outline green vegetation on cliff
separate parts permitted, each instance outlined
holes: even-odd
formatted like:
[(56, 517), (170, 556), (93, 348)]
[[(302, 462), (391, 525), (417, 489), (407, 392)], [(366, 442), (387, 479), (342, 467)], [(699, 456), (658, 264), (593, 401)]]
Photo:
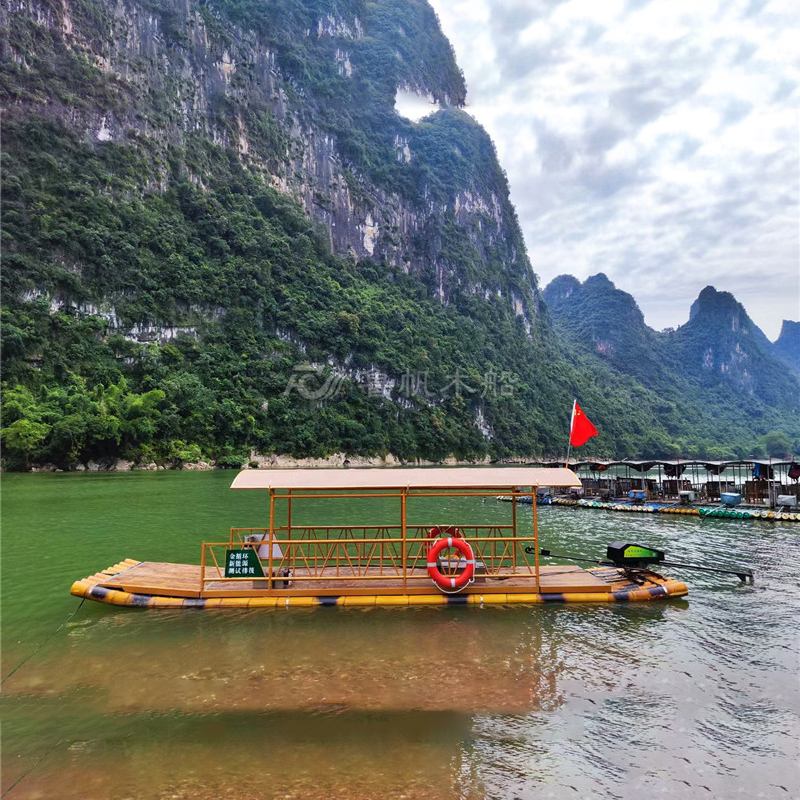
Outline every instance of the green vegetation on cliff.
[[(457, 107), (465, 98), (463, 79), (428, 3), (354, 0), (197, 0), (123, 0), (124, 16), (103, 0), (74, 0), (67, 6), (32, 0), (36, 13), (13, 12), (0, 36), (0, 94), (8, 109), (3, 132), (2, 440), (5, 467), (22, 468), (48, 461), (62, 467), (117, 457), (177, 464), (207, 458), (238, 466), (254, 450), (320, 457), (336, 452), (428, 459), (564, 454), (570, 404), (576, 394), (602, 433), (584, 451), (596, 455), (730, 454), (749, 447), (784, 420), (761, 404), (759, 419), (715, 394), (705, 406), (684, 403), (681, 386), (668, 388), (645, 369), (627, 372), (554, 333), (528, 261), (504, 176), (487, 133)], [(363, 241), (373, 211), (397, 257), (332, 249), (334, 217), (353, 242)], [(402, 85), (426, 93), (451, 106), (414, 124), (394, 113), (394, 94)], [(335, 142), (333, 149), (313, 150), (321, 137)], [(645, 333), (642, 353), (655, 346)]]
[[(3, 376), (8, 388), (4, 419), (7, 458), (11, 464), (34, 460), (65, 464), (119, 454), (133, 459), (174, 459), (188, 442), (210, 457), (244, 457), (250, 447), (318, 457), (337, 451), (374, 454), (392, 452), (403, 458), (479, 457), (486, 453), (535, 452), (544, 445), (533, 428), (518, 424), (532, 403), (555, 391), (537, 381), (501, 392), (502, 386), (483, 385), (492, 371), (499, 377), (539, 358), (520, 321), (503, 301), (469, 300), (443, 308), (418, 280), (386, 265), (335, 258), (327, 250), (326, 240), (297, 207), (220, 149), (197, 141), (209, 166), (204, 190), (187, 180), (184, 162), (192, 150), (176, 151), (169, 188), (162, 192), (141, 193), (149, 168), (141, 152), (112, 145), (86, 147), (61, 127), (38, 121), (10, 124), (6, 130), (4, 235), (9, 244), (4, 263)], [(284, 393), (296, 364), (324, 364), (331, 358), (347, 370), (379, 369), (396, 379), (426, 380), (431, 399), (399, 396), (400, 404), (346, 382), (337, 396), (319, 401)], [(139, 345), (114, 330), (102, 315), (100, 298), (114, 298), (113, 315), (121, 330), (143, 324), (181, 328), (173, 340)], [(498, 429), (497, 440), (487, 443), (474, 424), (477, 406)], [(71, 304), (52, 310), (49, 298), (68, 295)], [(457, 394), (453, 377), (460, 374), (470, 389)]]
[[(668, 440), (651, 421), (656, 397), (633, 381), (567, 364), (550, 335), (527, 336), (523, 321), (503, 299), (461, 295), (444, 307), (420, 280), (388, 265), (333, 257), (324, 238), (297, 206), (203, 138), (174, 153), (169, 186), (163, 191), (141, 192), (150, 174), (145, 152), (108, 143), (89, 147), (59, 126), (37, 120), (10, 124), (6, 129), (5, 228), (3, 374), (7, 389), (3, 423), (8, 465), (50, 461), (63, 466), (108, 457), (179, 462), (202, 456), (239, 463), (251, 448), (318, 457), (339, 451), (375, 455), (391, 452), (404, 459), (467, 458), (561, 452), (571, 396), (579, 391), (604, 432), (594, 451), (632, 455)], [(344, 373), (374, 369), (392, 379), (383, 395), (346, 378), (335, 396), (315, 400), (288, 389), (295, 367), (331, 361)], [(138, 343), (118, 332), (138, 325), (176, 328), (173, 340)], [(187, 178), (187, 159), (207, 164), (202, 190)], [(333, 369), (326, 366), (308, 388), (317, 389)], [(475, 423), (479, 412), (492, 436), (486, 438)], [(51, 298), (66, 296), (71, 303), (51, 308)]]

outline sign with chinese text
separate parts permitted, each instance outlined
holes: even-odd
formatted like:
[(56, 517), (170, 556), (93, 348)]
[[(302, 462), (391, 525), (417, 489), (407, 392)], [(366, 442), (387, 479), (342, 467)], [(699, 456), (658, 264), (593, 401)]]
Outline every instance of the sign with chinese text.
[(226, 550), (225, 575), (226, 578), (264, 578), (264, 573), (256, 551), (252, 548), (245, 549)]

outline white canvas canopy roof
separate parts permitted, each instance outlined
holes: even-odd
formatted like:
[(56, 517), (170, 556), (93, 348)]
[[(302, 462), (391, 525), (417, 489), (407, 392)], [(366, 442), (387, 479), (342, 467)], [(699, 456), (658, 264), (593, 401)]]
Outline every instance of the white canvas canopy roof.
[(573, 471), (564, 468), (498, 467), (446, 467), (442, 468), (340, 468), (264, 469), (244, 470), (238, 474), (231, 485), (231, 489), (293, 489), (316, 490), (384, 489), (481, 489), (486, 488), (509, 489), (513, 487), (581, 487), (580, 481)]

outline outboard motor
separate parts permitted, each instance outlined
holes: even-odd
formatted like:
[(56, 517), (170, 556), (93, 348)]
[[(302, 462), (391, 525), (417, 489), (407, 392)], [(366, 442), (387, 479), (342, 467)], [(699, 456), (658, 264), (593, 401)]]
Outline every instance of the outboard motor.
[(607, 557), (616, 567), (631, 568), (640, 568), (663, 562), (665, 555), (663, 551), (634, 544), (627, 544), (618, 542), (607, 545)]
[[(695, 570), (704, 572), (730, 575), (734, 575), (744, 583), (753, 583), (753, 572), (749, 569), (723, 569), (666, 561), (664, 552), (656, 549), (640, 545), (615, 542), (607, 546), (607, 561), (598, 561), (570, 555), (552, 553), (546, 549), (540, 549), (540, 556), (547, 557), (561, 558), (577, 561), (584, 561), (608, 567), (614, 566), (627, 571), (630, 578), (636, 580), (635, 575), (636, 570), (650, 571), (650, 565), (659, 564), (664, 567)], [(525, 552), (531, 554), (535, 553), (535, 549), (527, 545)]]

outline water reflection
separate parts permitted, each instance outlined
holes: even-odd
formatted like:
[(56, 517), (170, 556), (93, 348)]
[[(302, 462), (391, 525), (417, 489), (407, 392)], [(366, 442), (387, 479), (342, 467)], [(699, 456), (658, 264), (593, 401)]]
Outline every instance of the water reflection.
[(562, 624), (542, 626), (542, 616), (521, 608), (410, 608), (317, 610), (136, 613), (128, 610), (109, 613), (70, 627), (65, 648), (15, 674), (6, 685), (7, 692), (27, 697), (65, 695), (79, 687), (91, 693), (98, 711), (134, 713), (147, 711), (195, 713), (332, 710), (453, 711), (468, 713), (515, 713), (556, 708), (561, 700), (557, 681), (577, 650), (573, 639), (583, 633), (564, 617)]
[[(561, 744), (582, 731), (587, 713), (603, 694), (611, 696), (651, 660), (624, 644), (657, 628), (676, 607), (655, 604), (641, 608), (414, 608), (152, 613), (106, 609), (70, 626), (66, 646), (11, 678), (5, 700), (5, 746), (24, 756), (14, 765), (20, 774), (47, 752), (47, 758), (14, 791), (18, 797), (84, 797), (88, 785), (96, 796), (111, 796), (119, 780), (131, 797), (486, 797), (500, 789), (503, 797), (533, 784), (547, 785), (557, 767)], [(557, 712), (565, 731), (537, 738)], [(66, 781), (74, 793), (51, 794)], [(272, 794), (259, 794), (267, 784)]]

